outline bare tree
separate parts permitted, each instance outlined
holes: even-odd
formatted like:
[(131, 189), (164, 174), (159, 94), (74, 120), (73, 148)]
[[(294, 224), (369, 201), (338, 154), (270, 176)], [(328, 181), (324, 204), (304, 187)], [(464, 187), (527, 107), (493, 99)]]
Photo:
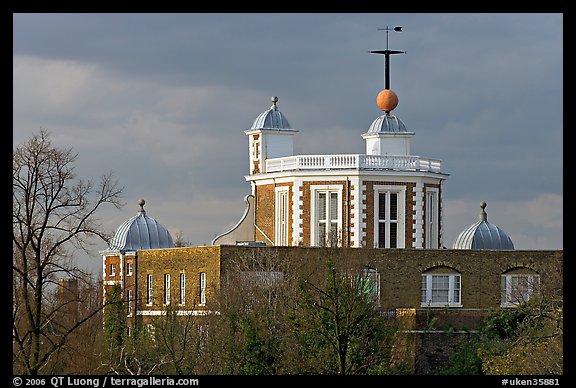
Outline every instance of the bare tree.
[(191, 243), (186, 240), (185, 239), (183, 235), (182, 231), (178, 231), (175, 236), (174, 242), (174, 246), (177, 247), (184, 247), (191, 246)]
[(97, 313), (102, 306), (97, 306), (91, 313), (76, 316), (70, 321), (60, 319), (61, 313), (82, 300), (80, 296), (71, 294), (62, 300), (57, 297), (58, 281), (63, 278), (85, 281), (90, 277), (83, 270), (74, 265), (73, 254), (79, 250), (87, 252), (93, 237), (108, 240), (109, 236), (102, 231), (95, 212), (105, 204), (111, 204), (118, 208), (122, 206), (120, 200), (123, 190), (112, 178), (112, 173), (104, 174), (96, 185), (90, 180), (76, 180), (73, 164), (78, 156), (69, 149), (63, 149), (53, 146), (48, 132), (43, 129), (13, 151), (13, 159), (13, 372), (38, 375), (64, 345), (71, 334)]

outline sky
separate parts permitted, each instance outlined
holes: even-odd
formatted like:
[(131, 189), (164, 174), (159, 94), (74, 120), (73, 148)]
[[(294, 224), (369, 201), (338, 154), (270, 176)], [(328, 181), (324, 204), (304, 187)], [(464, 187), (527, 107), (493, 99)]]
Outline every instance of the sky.
[[(179, 234), (191, 245), (210, 245), (213, 238), (233, 228), (244, 212), (244, 197), (252, 191), (245, 177), (249, 172), (247, 130), (257, 116), (271, 106), (271, 96), (278, 96), (278, 108), (298, 132), (294, 140), (294, 154), (365, 154), (365, 144), (361, 136), (381, 113), (375, 99), (384, 86), (384, 58), (368, 51), (386, 49), (387, 34), (382, 28), (402, 26), (402, 31), (388, 33), (388, 48), (406, 52), (390, 58), (390, 86), (400, 100), (394, 112), (413, 133), (411, 154), (442, 161), (442, 172), (449, 174), (444, 186), (443, 245), (450, 248), (460, 232), (477, 221), (481, 202), (486, 201), (488, 220), (509, 235), (518, 250), (563, 250), (563, 13), (495, 13), (13, 13), (13, 148), (25, 142), (42, 129), (48, 130), (55, 147), (70, 148), (79, 155), (74, 165), (79, 178), (96, 180), (109, 171), (124, 189), (122, 210), (104, 206), (98, 214), (103, 228), (110, 232), (139, 211), (138, 200), (144, 198), (147, 215), (157, 220), (175, 236)], [(99, 251), (107, 248), (105, 242), (95, 242), (91, 254), (80, 263), (93, 272), (102, 270)]]

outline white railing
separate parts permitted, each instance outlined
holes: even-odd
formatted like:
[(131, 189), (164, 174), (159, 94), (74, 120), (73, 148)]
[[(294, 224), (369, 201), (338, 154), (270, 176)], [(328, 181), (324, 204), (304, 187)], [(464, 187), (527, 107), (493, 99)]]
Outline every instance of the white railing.
[(388, 170), (441, 172), (441, 161), (434, 159), (424, 159), (417, 156), (398, 156), (376, 155), (346, 154), (339, 155), (300, 155), (276, 158), (266, 160), (266, 172), (276, 172), (292, 170), (314, 170), (349, 169), (372, 170)]

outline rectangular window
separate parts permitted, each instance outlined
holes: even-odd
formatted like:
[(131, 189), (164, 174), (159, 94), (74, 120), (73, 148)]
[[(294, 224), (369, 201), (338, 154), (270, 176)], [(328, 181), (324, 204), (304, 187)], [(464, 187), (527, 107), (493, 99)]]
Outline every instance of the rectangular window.
[(117, 265), (115, 264), (110, 264), (110, 276), (114, 276), (116, 275), (116, 271)]
[(243, 288), (244, 287), (250, 288), (252, 287), (269, 288), (273, 287), (283, 281), (284, 277), (283, 272), (279, 271), (242, 271), (240, 275)]
[(341, 246), (341, 238), (340, 234), (341, 230), (341, 206), (340, 202), (341, 194), (341, 188), (328, 188), (326, 189), (314, 189), (313, 216), (314, 214), (313, 223), (312, 245), (321, 246)]
[(127, 290), (128, 308), (128, 315), (132, 315), (133, 311), (133, 291), (131, 290)]
[(127, 276), (131, 276), (133, 274), (132, 269), (132, 264), (131, 262), (127, 262), (126, 265)]
[(206, 274), (205, 272), (201, 272), (200, 275), (200, 295), (199, 293), (200, 301), (200, 305), (205, 305), (206, 303)]
[(537, 293), (540, 283), (540, 279), (539, 275), (519, 274), (512, 274), (508, 275), (502, 275), (502, 290), (501, 307), (514, 307), (526, 302)]
[(425, 248), (439, 248), (439, 232), (438, 234), (439, 227), (438, 204), (438, 189), (428, 189), (426, 192), (426, 199), (425, 222)]
[(147, 276), (147, 305), (152, 305), (153, 303), (153, 296), (152, 291), (153, 293), (152, 282), (152, 276), (153, 275), (149, 274)]
[(184, 305), (185, 303), (185, 285), (186, 283), (185, 274), (186, 273), (182, 272), (180, 274), (180, 287), (179, 304)]
[(403, 218), (404, 212), (404, 198), (405, 186), (375, 186), (375, 191), (374, 198), (375, 202), (374, 211), (374, 244), (376, 248), (404, 248), (404, 222)]
[(458, 274), (450, 274), (446, 275), (442, 274), (422, 274), (421, 291), (421, 307), (441, 307), (446, 306), (461, 307), (461, 276)]
[(277, 188), (276, 194), (275, 209), (275, 245), (285, 246), (289, 245), (289, 192), (287, 187)]
[(361, 292), (369, 297), (377, 305), (375, 306), (380, 306), (380, 275), (376, 269), (372, 268), (364, 268), (362, 276), (358, 280), (358, 287)]
[(170, 274), (164, 274), (164, 304), (169, 306), (171, 298), (170, 293)]
[(156, 339), (155, 336), (155, 328), (154, 324), (150, 323), (146, 324), (146, 329), (151, 339), (154, 343)]

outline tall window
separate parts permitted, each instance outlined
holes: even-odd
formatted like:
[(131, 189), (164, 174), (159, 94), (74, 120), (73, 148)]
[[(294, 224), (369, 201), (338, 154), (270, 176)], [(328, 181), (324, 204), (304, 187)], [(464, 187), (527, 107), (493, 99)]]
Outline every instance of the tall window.
[(149, 274), (147, 276), (147, 303), (148, 305), (152, 305), (153, 301), (153, 297), (152, 276), (153, 275)]
[(127, 290), (128, 308), (128, 315), (132, 315), (133, 311), (133, 292), (130, 288), (129, 290)]
[(281, 187), (277, 188), (275, 202), (275, 245), (285, 246), (289, 245), (289, 234), (288, 236), (289, 228), (289, 194), (288, 187)]
[(380, 306), (380, 275), (375, 268), (365, 268), (363, 271), (362, 276), (357, 279), (357, 283), (359, 291), (368, 296), (376, 305), (376, 306)]
[(127, 276), (131, 276), (133, 273), (133, 269), (132, 264), (131, 262), (127, 262), (126, 264), (126, 268)]
[[(532, 273), (521, 273), (517, 270), (502, 275), (501, 280), (502, 285), (501, 290), (501, 307), (514, 307), (528, 301), (528, 300), (539, 292), (540, 280), (540, 276), (536, 273), (530, 270)], [(527, 272), (528, 268), (523, 272)]]
[(180, 287), (179, 304), (184, 305), (185, 303), (185, 285), (186, 283), (185, 274), (186, 273), (182, 272), (180, 274)]
[(316, 188), (313, 189), (313, 216), (312, 245), (321, 246), (339, 246), (341, 242), (341, 238), (340, 234), (341, 228), (341, 200), (341, 187), (328, 187), (324, 189)]
[(115, 264), (110, 264), (110, 276), (114, 276), (116, 275), (116, 271), (117, 265)]
[(170, 291), (170, 274), (164, 274), (164, 304), (169, 306), (171, 298)]
[(421, 307), (443, 307), (448, 306), (457, 307), (461, 307), (461, 275), (458, 273), (445, 273), (447, 272), (456, 272), (448, 267), (443, 267), (427, 273), (422, 274), (421, 295)]
[(375, 229), (375, 247), (380, 248), (404, 248), (404, 208), (405, 186), (375, 186)]
[(426, 200), (425, 223), (425, 248), (438, 248), (439, 235), (438, 230), (439, 226), (438, 207), (438, 189), (434, 188), (426, 190)]
[(199, 293), (200, 301), (200, 305), (205, 305), (206, 303), (206, 274), (205, 272), (201, 272), (200, 275), (200, 295)]

